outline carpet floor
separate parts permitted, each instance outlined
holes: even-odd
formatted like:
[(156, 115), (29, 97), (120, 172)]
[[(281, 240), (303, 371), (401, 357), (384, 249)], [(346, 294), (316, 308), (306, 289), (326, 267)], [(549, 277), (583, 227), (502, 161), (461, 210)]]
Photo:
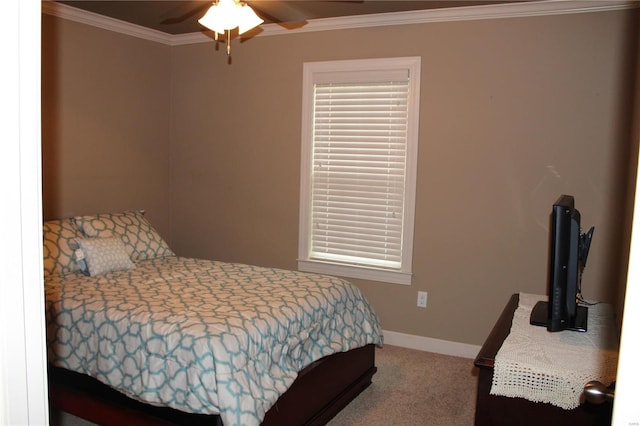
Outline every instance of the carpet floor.
[(378, 370), (374, 376), (372, 385), (356, 398), (329, 423), (330, 426), (390, 425), (469, 426), (474, 424), (477, 389), (477, 372), (471, 359), (450, 356), (386, 345), (382, 348), (376, 350), (376, 363)]

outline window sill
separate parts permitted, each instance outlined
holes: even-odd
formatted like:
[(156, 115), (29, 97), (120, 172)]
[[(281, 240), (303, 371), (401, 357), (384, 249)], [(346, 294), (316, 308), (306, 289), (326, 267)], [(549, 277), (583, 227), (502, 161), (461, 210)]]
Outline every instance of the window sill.
[(306, 272), (318, 273), (351, 278), (356, 278), (374, 281), (406, 285), (411, 285), (412, 274), (411, 273), (358, 266), (353, 266), (310, 260), (298, 260), (298, 270)]

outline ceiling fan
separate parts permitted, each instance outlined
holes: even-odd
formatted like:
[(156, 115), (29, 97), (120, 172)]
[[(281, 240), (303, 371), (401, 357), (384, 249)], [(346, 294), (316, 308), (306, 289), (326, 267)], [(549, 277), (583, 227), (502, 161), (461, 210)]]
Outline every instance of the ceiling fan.
[[(309, 19), (314, 17), (309, 15), (309, 9), (304, 7), (307, 2), (307, 6), (313, 2), (303, 1), (288, 1), (284, 0), (280, 1), (268, 0), (241, 0), (241, 2), (250, 6), (266, 23), (289, 24), (300, 24), (304, 23)], [(196, 0), (194, 1), (184, 1), (174, 8), (165, 13), (166, 18), (160, 23), (164, 25), (168, 25), (181, 23), (188, 19), (195, 18), (200, 18), (214, 2), (210, 0), (208, 1)], [(365, 0), (319, 0), (314, 3), (363, 3)]]
[[(209, 30), (212, 30), (216, 41), (220, 40), (221, 36), (226, 39), (226, 50), (229, 57), (231, 50), (231, 40), (235, 34), (240, 35), (250, 31), (266, 21), (270, 23), (277, 23), (291, 29), (306, 24), (310, 14), (300, 6), (309, 5), (313, 2), (293, 1), (253, 0), (216, 0), (203, 2), (186, 2), (168, 11), (166, 15), (176, 14), (165, 19), (160, 23), (166, 25), (177, 24), (189, 19), (198, 18), (198, 23)], [(359, 3), (365, 0), (320, 0), (313, 3)]]

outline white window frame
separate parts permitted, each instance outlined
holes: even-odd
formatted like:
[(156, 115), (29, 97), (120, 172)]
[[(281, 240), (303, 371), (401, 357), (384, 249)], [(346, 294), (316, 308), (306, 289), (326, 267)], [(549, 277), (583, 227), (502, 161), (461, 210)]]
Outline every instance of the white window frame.
[[(417, 167), (421, 60), (421, 57), (416, 57), (390, 58), (318, 62), (305, 63), (303, 69), (301, 177), (298, 270), (407, 285), (411, 285)], [(338, 263), (311, 257), (311, 216), (313, 147), (314, 139), (314, 85), (319, 82), (356, 82), (365, 81), (370, 74), (385, 72), (404, 72), (408, 75), (409, 87), (406, 148), (404, 208), (401, 250), (401, 265), (397, 268), (386, 268)]]

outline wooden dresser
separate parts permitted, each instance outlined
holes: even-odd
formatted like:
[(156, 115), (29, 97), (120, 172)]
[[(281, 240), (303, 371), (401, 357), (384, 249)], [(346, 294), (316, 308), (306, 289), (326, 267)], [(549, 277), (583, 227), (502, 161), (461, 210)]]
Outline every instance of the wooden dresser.
[(490, 425), (503, 425), (507, 426), (520, 425), (579, 425), (583, 426), (592, 425), (611, 425), (612, 403), (607, 403), (596, 405), (585, 403), (572, 410), (565, 410), (550, 404), (532, 402), (522, 398), (512, 398), (494, 395), (490, 395), (495, 357), (501, 347), (503, 342), (509, 334), (514, 313), (518, 305), (519, 298), (518, 294), (513, 294), (483, 345), (474, 362), (479, 369), (479, 375), (475, 425), (479, 426)]

